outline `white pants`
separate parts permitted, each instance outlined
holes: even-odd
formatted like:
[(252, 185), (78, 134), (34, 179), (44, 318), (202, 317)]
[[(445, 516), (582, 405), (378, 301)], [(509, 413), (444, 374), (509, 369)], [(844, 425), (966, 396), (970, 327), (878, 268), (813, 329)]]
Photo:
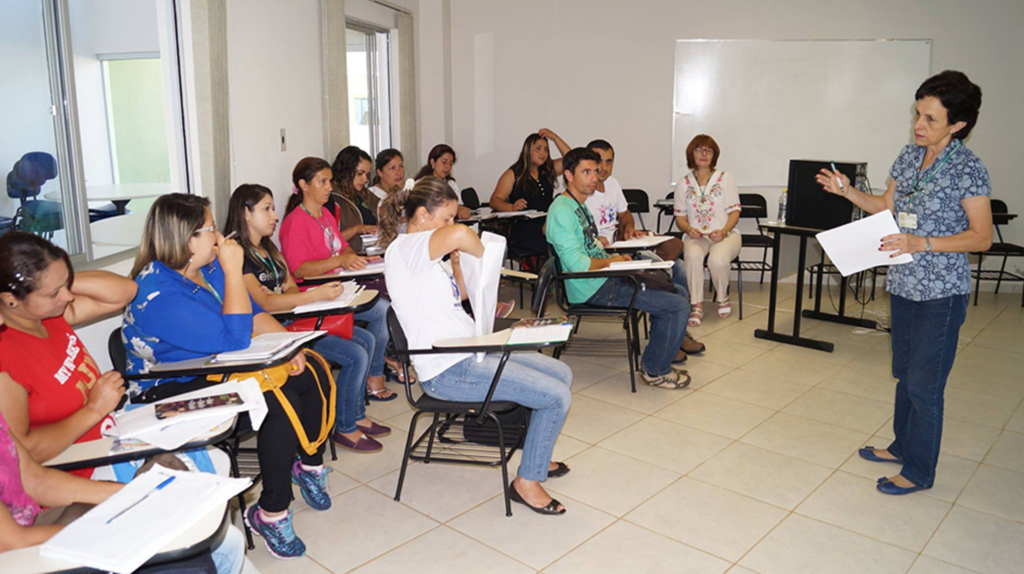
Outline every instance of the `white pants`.
[(707, 264), (713, 285), (716, 291), (718, 301), (726, 301), (728, 297), (729, 276), (731, 263), (739, 254), (742, 246), (742, 239), (740, 233), (731, 233), (720, 242), (716, 243), (707, 238), (694, 239), (688, 236), (684, 236), (684, 260), (690, 294), (691, 305), (703, 303), (704, 260), (707, 255)]

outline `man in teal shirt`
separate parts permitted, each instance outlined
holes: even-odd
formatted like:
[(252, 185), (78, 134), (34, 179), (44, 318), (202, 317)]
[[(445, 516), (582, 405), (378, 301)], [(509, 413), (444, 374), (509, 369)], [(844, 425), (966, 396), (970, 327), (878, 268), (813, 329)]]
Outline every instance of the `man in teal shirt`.
[[(597, 229), (590, 212), (585, 205), (587, 198), (595, 192), (598, 182), (597, 170), (600, 157), (592, 151), (584, 148), (575, 148), (563, 157), (564, 179), (568, 190), (555, 199), (548, 210), (545, 236), (557, 255), (562, 271), (572, 273), (604, 269), (614, 262), (631, 260), (627, 255), (610, 256), (599, 242)], [(673, 365), (686, 357), (681, 348), (686, 335), (686, 322), (690, 308), (685, 286), (675, 284), (676, 292), (644, 288), (636, 296), (635, 307), (648, 313), (651, 319), (650, 339), (641, 360), (641, 379), (649, 386), (668, 389), (679, 389), (689, 385), (690, 378), (685, 371)], [(569, 303), (611, 307), (628, 307), (634, 292), (633, 282), (615, 278), (572, 279), (565, 282)]]

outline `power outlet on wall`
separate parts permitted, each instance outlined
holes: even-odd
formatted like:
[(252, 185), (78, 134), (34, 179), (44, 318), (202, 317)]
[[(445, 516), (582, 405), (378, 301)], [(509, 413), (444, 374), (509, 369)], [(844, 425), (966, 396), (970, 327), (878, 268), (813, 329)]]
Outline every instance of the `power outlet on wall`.
[(287, 147), (286, 138), (286, 132), (285, 128), (280, 128), (280, 151), (286, 151)]

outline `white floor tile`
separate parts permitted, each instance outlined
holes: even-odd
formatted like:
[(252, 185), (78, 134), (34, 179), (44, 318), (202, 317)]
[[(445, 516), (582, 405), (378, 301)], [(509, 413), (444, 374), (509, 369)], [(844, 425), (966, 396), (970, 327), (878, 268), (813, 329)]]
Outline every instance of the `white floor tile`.
[(578, 394), (573, 396), (573, 402), (562, 430), (564, 434), (590, 444), (595, 444), (627, 426), (636, 422), (645, 416), (641, 413)]
[(650, 387), (642, 383), (637, 373), (637, 393), (631, 392), (629, 373), (617, 373), (579, 392), (578, 394), (646, 414), (650, 414), (674, 403), (693, 391), (688, 388), (677, 390), (670, 390)]
[(791, 353), (788, 345), (783, 345), (778, 348), (762, 355), (744, 365), (749, 370), (767, 374), (784, 376), (790, 380), (808, 385), (817, 384), (839, 369), (840, 365), (816, 355), (805, 355)]
[(626, 520), (673, 538), (699, 549), (730, 561), (736, 561), (787, 515), (787, 511), (730, 491), (688, 478), (683, 478), (626, 516)]
[(919, 556), (908, 574), (972, 574), (971, 571), (930, 557), (921, 555)]
[[(945, 417), (950, 418), (956, 418), (984, 426), (1002, 429), (1012, 416), (1017, 407), (1017, 403), (1008, 399), (957, 388), (946, 388), (945, 393)], [(1020, 360), (1024, 364), (1024, 355)]]
[(902, 574), (908, 569), (915, 557), (914, 553), (799, 515), (791, 515), (741, 560), (740, 564), (762, 574)]
[[(513, 504), (513, 517), (505, 517), (504, 504), (500, 497), (496, 497), (483, 505), (451, 521), (448, 526), (536, 569), (544, 568), (614, 522), (615, 518), (577, 501), (564, 497), (558, 499), (567, 507), (567, 512), (560, 516), (541, 516), (518, 504)], [(408, 565), (413, 568), (419, 567), (417, 562)]]
[(1024, 474), (1024, 434), (1008, 431), (1004, 431), (984, 460), (985, 464), (1019, 472)]
[(690, 477), (791, 510), (802, 501), (832, 473), (833, 469), (743, 443), (737, 441), (689, 473)]
[(856, 476), (842, 472), (836, 472), (796, 509), (797, 513), (915, 552), (920, 552), (949, 510), (951, 504), (920, 495), (894, 496), (886, 495), (876, 490), (876, 480)]
[(679, 478), (678, 474), (599, 447), (593, 447), (565, 461), (573, 471), (559, 479), (547, 481), (544, 485), (556, 499), (562, 494), (585, 503), (610, 514), (622, 516)]
[(658, 412), (653, 416), (734, 439), (738, 439), (773, 415), (775, 410), (731, 399), (701, 390), (686, 397), (682, 400)]
[(1024, 523), (1024, 474), (982, 464), (975, 473), (957, 501), (959, 505), (1004, 517)]
[(733, 440), (656, 418), (649, 417), (603, 440), (598, 446), (680, 474), (685, 474), (730, 444)]
[[(440, 522), (445, 522), (494, 496), (502, 493), (502, 478), (500, 468), (468, 466), (440, 463), (422, 464), (424, 463), (409, 464), (403, 487), (401, 502)], [(367, 484), (386, 496), (394, 497), (400, 471), (395, 471)], [(509, 469), (510, 480), (515, 477), (515, 467)]]
[(776, 410), (782, 408), (809, 390), (813, 385), (792, 380), (791, 378), (762, 370), (749, 370), (745, 368), (740, 368), (721, 377), (701, 390), (706, 392)]
[[(956, 500), (978, 467), (977, 462), (947, 454), (940, 454), (936, 472), (936, 478), (933, 488), (920, 492), (922, 495), (952, 503)], [(855, 453), (840, 467), (841, 471), (874, 480), (882, 476), (892, 476), (900, 473), (902, 465), (895, 463), (882, 463), (867, 461)], [(888, 440), (876, 436), (866, 442), (874, 447), (884, 448), (890, 444)]]
[(924, 551), (926, 555), (976, 571), (995, 574), (1019, 573), (1024, 562), (1024, 524), (956, 505), (944, 521)]
[(891, 404), (821, 388), (813, 388), (788, 405), (783, 411), (795, 415), (863, 432), (874, 433), (892, 416), (893, 408)]
[(683, 572), (698, 574), (716, 574), (724, 572), (729, 563), (678, 542), (628, 523), (620, 521), (591, 539), (544, 571), (553, 574), (575, 574)]
[(837, 468), (868, 438), (868, 434), (818, 422), (784, 413), (779, 413), (740, 439), (742, 442), (798, 458), (832, 468)]
[(842, 369), (832, 374), (818, 385), (819, 388), (824, 388), (878, 401), (893, 405), (895, 400), (895, 392), (896, 380), (888, 373), (856, 366), (848, 365)]
[(536, 571), (452, 529), (442, 526), (426, 533), (381, 557), (353, 571), (353, 574), (407, 574), (412, 566), (418, 574), (447, 574), (453, 571), (482, 572), (501, 574), (528, 574)]

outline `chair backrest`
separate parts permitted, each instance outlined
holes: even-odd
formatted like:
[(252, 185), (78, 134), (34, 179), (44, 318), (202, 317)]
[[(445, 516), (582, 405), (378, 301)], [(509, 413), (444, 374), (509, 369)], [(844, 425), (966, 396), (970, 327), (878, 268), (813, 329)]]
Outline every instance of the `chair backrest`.
[(127, 374), (127, 352), (123, 343), (120, 328), (116, 328), (110, 334), (108, 338), (108, 354), (115, 370), (123, 375)]
[(478, 209), (480, 206), (480, 202), (477, 193), (473, 187), (467, 187), (461, 190), (461, 196), (463, 205), (472, 210)]
[(757, 219), (768, 216), (767, 201), (762, 195), (754, 193), (747, 193), (743, 194), (739, 194), (741, 207), (740, 218), (752, 218)]
[[(386, 311), (386, 321), (390, 342), (396, 352), (400, 353), (409, 350), (409, 346), (407, 338), (399, 321), (393, 305)], [(412, 396), (412, 385), (404, 384), (407, 399), (409, 403), (415, 407), (417, 403), (416, 399)], [(404, 368), (412, 364), (409, 355), (399, 355), (398, 357)], [(406, 368), (402, 376), (408, 381), (411, 373)]]
[(53, 155), (45, 152), (31, 152), (24, 155), (16, 162), (6, 178), (7, 192), (9, 197), (21, 200), (22, 204), (28, 199), (35, 198), (40, 192), (41, 188), (44, 183), (57, 177), (57, 163)]
[(623, 189), (623, 193), (628, 205), (629, 211), (635, 213), (650, 213), (650, 203), (648, 193), (642, 189), (632, 188), (630, 189)]
[(992, 213), (997, 214), (1008, 214), (1008, 208), (1005, 202), (1001, 200), (997, 199), (990, 199)]
[(531, 304), (531, 311), (535, 316), (539, 318), (543, 316), (548, 293), (552, 285), (554, 276), (556, 272), (557, 257), (549, 257), (540, 270), (536, 284), (534, 287)]

